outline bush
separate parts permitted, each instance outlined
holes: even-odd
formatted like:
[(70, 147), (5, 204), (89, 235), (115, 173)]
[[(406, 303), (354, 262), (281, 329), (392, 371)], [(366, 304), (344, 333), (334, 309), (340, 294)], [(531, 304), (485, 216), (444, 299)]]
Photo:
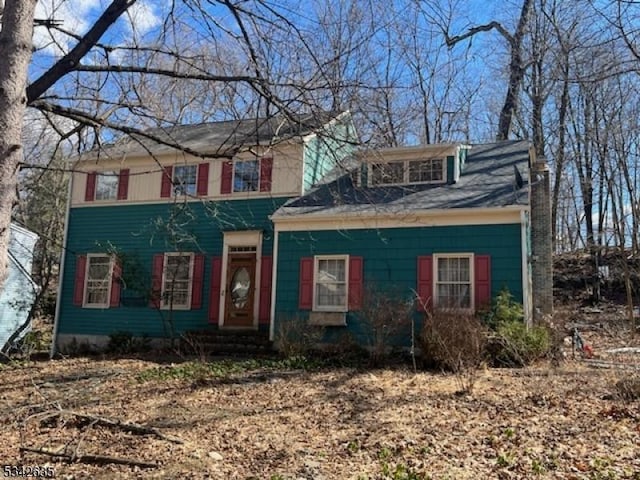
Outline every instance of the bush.
[(151, 349), (150, 340), (146, 337), (142, 337), (138, 338), (133, 336), (130, 332), (122, 331), (116, 332), (109, 335), (109, 341), (105, 350), (109, 353), (122, 354), (129, 354), (133, 353), (146, 352)]
[(616, 382), (615, 387), (616, 394), (620, 399), (628, 401), (640, 400), (640, 375), (636, 374), (630, 374)]
[(544, 327), (527, 327), (524, 322), (524, 313), (522, 305), (515, 301), (506, 287), (495, 297), (490, 311), (485, 314), (484, 319), (486, 323), (494, 332), (489, 338), (488, 347), (488, 354), (491, 364), (498, 367), (521, 367), (545, 356), (551, 348), (551, 339), (548, 329)]
[(548, 353), (551, 346), (549, 331), (544, 327), (537, 326), (527, 327), (520, 319), (499, 323), (494, 334), (490, 338), (488, 348), (489, 357), (493, 366), (502, 367), (521, 367), (529, 364), (543, 357)]
[(284, 357), (296, 357), (310, 355), (322, 340), (325, 332), (324, 327), (309, 325), (305, 318), (293, 315), (295, 316), (284, 316), (279, 320), (277, 329), (275, 342), (276, 348)]
[(456, 376), (461, 391), (468, 393), (472, 390), (477, 378), (477, 371), (484, 362), (487, 337), (486, 328), (480, 320), (470, 313), (441, 309), (427, 315), (420, 339), (423, 360), (427, 366), (434, 367), (453, 372)]
[(365, 286), (363, 297), (362, 307), (358, 314), (363, 327), (366, 346), (369, 353), (369, 361), (372, 366), (379, 366), (385, 363), (388, 359), (394, 344), (403, 343), (410, 331), (411, 322), (414, 309), (413, 303), (402, 290), (395, 288), (383, 289), (374, 284), (369, 284)]

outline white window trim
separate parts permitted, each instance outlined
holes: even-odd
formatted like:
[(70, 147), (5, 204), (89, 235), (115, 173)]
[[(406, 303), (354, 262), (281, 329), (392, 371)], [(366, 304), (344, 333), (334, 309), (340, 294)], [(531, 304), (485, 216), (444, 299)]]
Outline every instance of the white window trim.
[[(83, 308), (93, 308), (100, 309), (109, 308), (110, 304), (111, 293), (114, 263), (114, 256), (109, 254), (101, 253), (90, 253), (86, 255), (86, 260), (83, 295)], [(107, 279), (107, 288), (106, 303), (88, 303), (88, 285), (90, 265), (90, 259), (99, 257), (110, 257), (109, 272)]]
[[(93, 199), (94, 202), (112, 202), (118, 199), (118, 195), (120, 184), (120, 172), (117, 170), (110, 170), (102, 172), (96, 172), (96, 176), (94, 192)], [(116, 183), (114, 196), (110, 198), (98, 198), (98, 191), (99, 187), (100, 177), (116, 177)]]
[[(160, 309), (163, 310), (191, 310), (191, 303), (193, 283), (194, 256), (194, 252), (164, 252), (161, 291), (161, 298)], [(165, 302), (165, 276), (167, 272), (168, 257), (178, 257), (180, 256), (189, 256), (189, 278), (187, 296), (187, 305), (171, 305), (171, 302)]]
[[(257, 157), (255, 158), (240, 158), (232, 160), (232, 175), (231, 194), (247, 194), (260, 193), (261, 169), (261, 159), (266, 157)], [(236, 165), (237, 163), (246, 162), (253, 162), (253, 161), (257, 162), (257, 174), (258, 172), (256, 190), (245, 190), (235, 191)]]
[[(323, 312), (348, 312), (349, 284), (349, 255), (316, 255), (314, 258), (313, 281), (312, 290), (313, 288), (313, 294), (312, 311)], [(318, 268), (320, 260), (344, 260), (345, 264), (345, 304), (342, 306), (318, 306), (316, 296), (316, 284), (318, 277)]]
[[(190, 163), (186, 164), (182, 164), (174, 165), (171, 173), (172, 179), (171, 177), (172, 191), (172, 196), (176, 197), (183, 196), (196, 196), (198, 191), (199, 165)], [(177, 183), (176, 170), (179, 167), (195, 167), (195, 180), (194, 187), (195, 189), (193, 194), (189, 193), (185, 191), (177, 191), (178, 187), (182, 187), (182, 183)]]
[(475, 312), (475, 262), (473, 253), (444, 253), (440, 254), (433, 254), (433, 270), (432, 274), (433, 282), (432, 290), (433, 288), (432, 297), (434, 300), (434, 307), (438, 307), (437, 289), (438, 281), (438, 260), (444, 258), (469, 258), (470, 291), (470, 308), (461, 308), (460, 311), (469, 312)]
[[(404, 185), (427, 185), (431, 184), (440, 185), (447, 183), (447, 157), (431, 157), (429, 158), (418, 158), (405, 160), (391, 161), (378, 161), (367, 164), (369, 170), (367, 173), (367, 185), (371, 187), (399, 186)], [(442, 172), (443, 176), (442, 180), (427, 181), (419, 182), (409, 182), (410, 177), (409, 170), (411, 162), (432, 161), (434, 160), (442, 160)], [(403, 181), (399, 183), (374, 183), (371, 168), (375, 165), (390, 164), (392, 163), (399, 163), (404, 164), (403, 173)]]

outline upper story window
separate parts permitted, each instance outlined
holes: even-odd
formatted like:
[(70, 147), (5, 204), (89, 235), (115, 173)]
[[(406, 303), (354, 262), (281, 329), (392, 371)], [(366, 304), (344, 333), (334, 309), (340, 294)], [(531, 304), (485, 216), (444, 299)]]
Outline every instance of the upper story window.
[(391, 163), (383, 163), (373, 164), (371, 167), (371, 181), (372, 185), (395, 184), (399, 184), (404, 183), (405, 171), (405, 162), (393, 162)]
[(250, 192), (259, 190), (260, 182), (259, 184), (260, 176), (260, 165), (258, 160), (248, 160), (246, 161), (235, 161), (233, 165), (233, 192)]
[(430, 159), (426, 160), (409, 161), (409, 183), (422, 183), (441, 182), (445, 180), (444, 173), (444, 168), (445, 164), (443, 159)]
[(226, 160), (222, 162), (220, 189), (220, 194), (226, 194), (246, 192), (272, 192), (272, 181), (273, 157), (262, 157), (258, 159), (245, 160), (241, 159), (231, 160)]
[(164, 167), (162, 171), (160, 190), (160, 197), (167, 198), (173, 195), (200, 196), (208, 196), (209, 172), (209, 162), (199, 164), (168, 166)]
[(189, 195), (193, 196), (196, 195), (197, 187), (197, 165), (179, 165), (174, 168), (173, 175), (174, 194), (179, 195)]
[(117, 198), (118, 190), (118, 173), (113, 171), (97, 173), (96, 177), (95, 200), (113, 200)]
[(122, 169), (118, 171), (90, 172), (86, 174), (85, 199), (86, 202), (96, 201), (123, 200), (127, 199), (128, 194), (129, 174), (129, 169)]
[(383, 163), (375, 163), (370, 165), (370, 175), (369, 186), (384, 185), (415, 184), (432, 183), (443, 183), (446, 179), (446, 162), (440, 158), (432, 158), (434, 159), (412, 160)]

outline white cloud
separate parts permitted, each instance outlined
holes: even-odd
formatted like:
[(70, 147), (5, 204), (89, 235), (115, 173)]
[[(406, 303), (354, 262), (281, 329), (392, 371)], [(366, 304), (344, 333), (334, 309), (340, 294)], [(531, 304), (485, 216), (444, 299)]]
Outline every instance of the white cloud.
[(155, 7), (151, 2), (138, 0), (128, 11), (126, 16), (127, 20), (127, 27), (132, 34), (138, 35), (142, 36), (149, 32), (162, 23), (162, 19), (156, 9), (157, 5)]
[[(62, 29), (81, 35), (86, 32), (92, 23), (92, 13), (101, 7), (101, 0), (39, 0), (36, 6), (35, 18), (39, 20), (51, 19), (59, 23)], [(43, 27), (35, 27), (33, 39), (35, 47), (42, 50), (46, 53), (56, 56), (60, 56), (68, 52), (76, 40), (63, 33)]]

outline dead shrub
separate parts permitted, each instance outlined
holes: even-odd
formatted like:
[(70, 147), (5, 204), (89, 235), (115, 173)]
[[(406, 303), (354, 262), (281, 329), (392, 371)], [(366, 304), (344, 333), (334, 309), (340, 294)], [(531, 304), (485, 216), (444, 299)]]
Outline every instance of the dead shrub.
[(420, 345), (425, 365), (454, 373), (461, 392), (470, 393), (477, 379), (478, 371), (485, 361), (485, 349), (487, 341), (487, 329), (480, 320), (470, 313), (458, 310), (439, 309), (427, 314), (420, 338)]
[(324, 337), (325, 331), (323, 327), (310, 325), (305, 318), (295, 315), (280, 317), (275, 340), (275, 347), (285, 358), (309, 355), (317, 347)]
[(640, 374), (629, 374), (619, 380), (615, 383), (615, 392), (617, 397), (626, 401), (631, 401), (640, 400)]
[(362, 307), (358, 315), (362, 323), (370, 364), (376, 366), (383, 364), (388, 358), (394, 346), (399, 346), (405, 342), (409, 332), (413, 313), (413, 301), (398, 288), (391, 288), (383, 289), (376, 285), (370, 284), (365, 286), (363, 297)]

